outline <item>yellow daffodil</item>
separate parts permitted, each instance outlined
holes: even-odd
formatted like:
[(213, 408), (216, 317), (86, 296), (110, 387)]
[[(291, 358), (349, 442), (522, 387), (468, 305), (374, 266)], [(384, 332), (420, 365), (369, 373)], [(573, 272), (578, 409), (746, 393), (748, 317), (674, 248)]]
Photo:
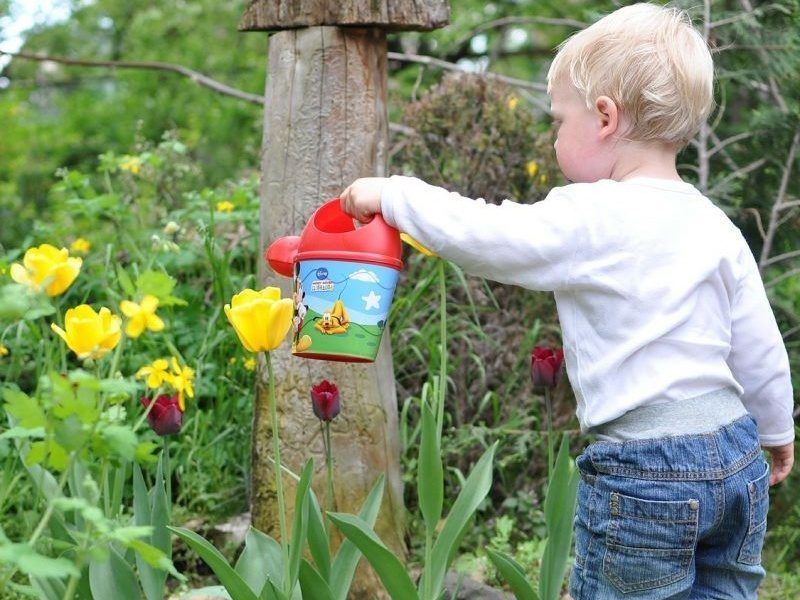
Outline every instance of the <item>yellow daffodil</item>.
[(121, 322), (120, 317), (111, 313), (108, 308), (102, 307), (98, 314), (88, 305), (84, 304), (67, 310), (65, 317), (65, 330), (52, 323), (51, 327), (67, 344), (70, 349), (82, 360), (88, 358), (99, 359), (118, 344), (121, 336), (120, 328)]
[(293, 302), (291, 298), (280, 299), (280, 289), (276, 287), (267, 287), (258, 292), (251, 289), (246, 289), (232, 297), (231, 304), (225, 304), (224, 311), (229, 321), (232, 325), (245, 349), (251, 352), (270, 351), (278, 347), (285, 337), (291, 326), (293, 314)]
[(172, 371), (172, 377), (170, 383), (179, 394), (179, 407), (181, 412), (185, 412), (185, 396), (192, 398), (194, 397), (193, 383), (195, 372), (189, 366), (181, 367), (174, 356), (171, 361)]
[(128, 171), (135, 175), (139, 174), (141, 170), (141, 159), (136, 156), (124, 155), (119, 164), (119, 168), (123, 170)]
[(426, 256), (432, 257), (437, 255), (427, 248), (419, 243), (419, 242), (409, 235), (405, 233), (401, 233), (400, 236), (402, 241), (408, 244), (421, 253)]
[(52, 297), (60, 295), (67, 290), (79, 273), (82, 265), (82, 259), (77, 257), (70, 257), (67, 248), (58, 249), (49, 244), (42, 244), (41, 246), (29, 248), (25, 253), (22, 264), (12, 263), (10, 272), (12, 279), (18, 283), (24, 284), (36, 291), (40, 291), (44, 285), (45, 294)]
[(251, 357), (243, 361), (243, 367), (248, 371), (254, 371), (256, 367), (256, 362), (255, 358)]
[(515, 96), (511, 95), (508, 99), (507, 104), (508, 109), (512, 111), (515, 110), (519, 102), (519, 99)]
[(71, 251), (75, 253), (82, 254), (87, 254), (91, 248), (91, 243), (87, 240), (83, 238), (78, 238), (73, 241), (70, 247)]
[(169, 365), (167, 359), (157, 359), (152, 364), (142, 367), (136, 372), (135, 376), (138, 380), (143, 377), (147, 377), (146, 382), (148, 388), (155, 389), (165, 382), (171, 385), (173, 377), (168, 371)]
[(146, 295), (142, 300), (140, 304), (130, 301), (125, 300), (120, 303), (120, 308), (124, 315), (129, 318), (126, 328), (126, 335), (132, 338), (136, 338), (140, 336), (146, 327), (150, 331), (158, 332), (164, 329), (164, 322), (156, 314), (156, 310), (158, 306), (159, 302), (158, 298), (152, 295)]
[(220, 212), (227, 212), (229, 213), (233, 211), (235, 207), (233, 203), (229, 201), (225, 200), (226, 201), (221, 201), (216, 204), (216, 210)]
[(537, 162), (532, 160), (526, 164), (526, 170), (528, 175), (531, 179), (535, 178), (539, 170), (539, 166), (538, 166)]
[(0, 357), (5, 356), (6, 356), (9, 354), (9, 350), (8, 349), (5, 345), (1, 344), (0, 345)]

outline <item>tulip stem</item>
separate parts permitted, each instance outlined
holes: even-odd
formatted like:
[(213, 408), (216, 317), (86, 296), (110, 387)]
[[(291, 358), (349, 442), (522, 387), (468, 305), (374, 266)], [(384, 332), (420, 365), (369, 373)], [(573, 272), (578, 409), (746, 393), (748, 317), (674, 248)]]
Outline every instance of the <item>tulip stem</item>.
[(168, 512), (171, 514), (172, 502), (171, 475), (171, 466), (169, 452), (169, 435), (163, 436), (163, 474), (165, 481), (165, 488), (167, 499)]
[(445, 259), (439, 259), (439, 263), (438, 267), (439, 273), (440, 313), (440, 357), (439, 378), (437, 406), (437, 440), (441, 448), (441, 440), (444, 416), (444, 410), (447, 382), (447, 353), (446, 349), (447, 343), (446, 296), (446, 284), (445, 263)]
[(324, 441), (326, 457), (327, 477), (327, 488), (326, 511), (331, 513), (334, 509), (334, 505), (333, 464), (330, 431), (330, 421), (325, 421), (324, 426)]
[(544, 390), (547, 424), (547, 438), (548, 460), (548, 478), (550, 477), (554, 468), (554, 455), (553, 432), (552, 406), (551, 401), (551, 391), (549, 387), (545, 387)]
[(285, 509), (285, 503), (283, 491), (280, 452), (278, 415), (275, 394), (274, 375), (270, 352), (264, 352), (265, 356), (269, 380), (268, 384), (270, 411), (270, 416), (272, 424), (272, 431), (273, 451), (275, 463), (276, 487), (276, 492), (278, 504), (280, 535), (280, 540), (283, 553), (284, 569), (284, 590), (287, 596), (291, 596), (289, 553)]

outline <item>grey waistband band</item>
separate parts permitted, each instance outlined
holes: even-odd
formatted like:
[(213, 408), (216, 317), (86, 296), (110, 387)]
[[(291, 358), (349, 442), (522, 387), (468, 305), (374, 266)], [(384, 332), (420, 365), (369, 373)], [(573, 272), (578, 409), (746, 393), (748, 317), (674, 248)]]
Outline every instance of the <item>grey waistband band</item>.
[(592, 429), (590, 433), (596, 433), (600, 440), (616, 442), (637, 439), (647, 439), (678, 435), (698, 434), (713, 431), (730, 423), (748, 413), (737, 394), (733, 389), (725, 388), (688, 399), (644, 406), (633, 409), (615, 420)]

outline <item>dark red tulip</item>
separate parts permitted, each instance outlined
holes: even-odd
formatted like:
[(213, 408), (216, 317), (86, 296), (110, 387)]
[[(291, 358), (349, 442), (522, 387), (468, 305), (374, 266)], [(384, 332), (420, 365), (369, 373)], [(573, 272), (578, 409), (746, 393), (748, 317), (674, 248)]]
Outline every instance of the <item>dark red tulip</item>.
[(339, 392), (337, 386), (327, 380), (323, 380), (319, 384), (312, 386), (311, 391), (312, 407), (315, 415), (322, 421), (330, 421), (338, 415), (340, 411), (340, 405)]
[(146, 408), (153, 402), (154, 404), (147, 417), (150, 426), (159, 436), (163, 436), (175, 434), (179, 432), (182, 426), (182, 422), (183, 414), (180, 409), (179, 402), (179, 396), (177, 393), (172, 396), (165, 394), (160, 395), (153, 401), (146, 397), (141, 398), (141, 404)]
[(547, 347), (537, 346), (532, 350), (530, 370), (532, 380), (534, 387), (540, 387), (555, 388), (561, 378), (564, 355), (563, 350), (556, 351)]

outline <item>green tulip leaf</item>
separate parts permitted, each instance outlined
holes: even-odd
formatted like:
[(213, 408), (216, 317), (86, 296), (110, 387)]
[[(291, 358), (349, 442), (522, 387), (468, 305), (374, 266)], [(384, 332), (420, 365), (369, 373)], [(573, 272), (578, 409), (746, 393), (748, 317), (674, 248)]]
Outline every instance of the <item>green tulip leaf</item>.
[(109, 556), (107, 560), (100, 561), (94, 560), (89, 564), (89, 577), (91, 593), (94, 598), (101, 599), (128, 600), (140, 600), (141, 593), (136, 576), (131, 566), (113, 547), (109, 546)]
[(419, 599), (418, 594), (405, 566), (381, 541), (369, 525), (360, 518), (356, 516), (343, 513), (328, 513), (329, 517), (346, 538), (358, 547), (376, 572), (390, 596), (397, 599), (408, 600)]
[(316, 496), (312, 490), (309, 490), (309, 499), (307, 507), (308, 543), (311, 554), (322, 578), (326, 581), (330, 581), (330, 552), (328, 540), (328, 535), (324, 524), (321, 511)]
[[(358, 563), (361, 557), (361, 552), (357, 546), (348, 539), (345, 539), (338, 550), (333, 562), (330, 582), (330, 586), (336, 600), (346, 600)], [(376, 480), (361, 509), (359, 516), (370, 528), (374, 526), (380, 507), (384, 491), (385, 477), (382, 473)]]
[(531, 585), (528, 581), (522, 567), (508, 555), (501, 552), (497, 552), (487, 549), (487, 554), (501, 576), (508, 584), (511, 588), (517, 600), (538, 600), (538, 596)]
[(302, 597), (317, 600), (334, 600), (333, 595), (328, 585), (321, 575), (303, 558), (300, 565), (299, 578), (300, 585), (303, 595)]
[(572, 540), (573, 522), (578, 485), (580, 477), (570, 458), (568, 436), (564, 434), (555, 462), (555, 466), (549, 482), (544, 504), (545, 522), (548, 534), (540, 568), (539, 593), (544, 600), (554, 600), (559, 598)]
[[(133, 490), (134, 494), (133, 503), (135, 526), (149, 526), (151, 522), (151, 509), (147, 489), (143, 477), (141, 469), (138, 464), (134, 463), (133, 476)], [(164, 596), (164, 582), (167, 575), (148, 564), (141, 555), (137, 554), (136, 561), (141, 583), (147, 600), (158, 600)], [(162, 573), (164, 578), (162, 582)]]
[(426, 528), (430, 532), (434, 531), (442, 514), (443, 498), (443, 468), (435, 418), (427, 401), (422, 403), (422, 438), (420, 446), (418, 468), (418, 488), (420, 509), (422, 513)]
[(471, 518), (491, 488), (493, 459), (497, 446), (496, 441), (480, 458), (466, 480), (459, 494), (433, 547), (431, 558), (432, 564), (427, 565), (423, 578), (432, 577), (432, 585), (429, 589), (436, 591), (441, 590), (444, 580), (446, 571), (452, 561)]
[(246, 535), (245, 546), (235, 565), (235, 570), (244, 580), (255, 594), (260, 594), (264, 588), (268, 578), (272, 580), (278, 587), (282, 587), (284, 558), (280, 544), (274, 539), (260, 531), (251, 527)]
[(167, 528), (177, 535), (200, 556), (213, 571), (234, 600), (257, 600), (257, 596), (248, 586), (242, 577), (230, 566), (222, 555), (212, 544), (196, 533), (184, 528), (171, 526)]
[(299, 573), (300, 561), (305, 543), (307, 526), (306, 517), (308, 498), (308, 493), (313, 473), (313, 460), (309, 459), (304, 465), (299, 482), (296, 489), (295, 500), (295, 509), (289, 553), (289, 568), (290, 584), (287, 588), (291, 591), (297, 581)]

